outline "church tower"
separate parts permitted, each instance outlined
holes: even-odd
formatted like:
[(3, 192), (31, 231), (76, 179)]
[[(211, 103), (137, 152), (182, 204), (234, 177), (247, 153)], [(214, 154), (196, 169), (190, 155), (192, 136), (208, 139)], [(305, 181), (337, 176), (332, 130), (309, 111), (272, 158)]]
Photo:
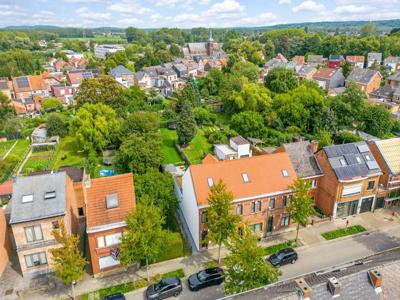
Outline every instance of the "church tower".
[(214, 52), (214, 48), (215, 44), (214, 40), (212, 36), (212, 31), (210, 27), (209, 34), (209, 35), (207, 43), (207, 55), (209, 56), (213, 56)]

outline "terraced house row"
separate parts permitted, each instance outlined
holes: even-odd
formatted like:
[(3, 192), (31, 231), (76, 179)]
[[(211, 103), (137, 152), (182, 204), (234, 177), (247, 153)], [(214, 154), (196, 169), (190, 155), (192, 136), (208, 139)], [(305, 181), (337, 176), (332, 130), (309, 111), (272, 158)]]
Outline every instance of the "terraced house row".
[[(394, 205), (400, 205), (400, 138), (374, 141), (370, 143), (362, 142), (328, 146), (318, 150), (317, 142), (301, 141), (285, 144), (278, 148), (260, 148), (248, 142), (249, 155), (235, 155), (235, 141), (244, 146), (246, 140), (241, 137), (236, 139), (228, 145), (217, 145), (218, 156), (207, 156), (200, 165), (191, 165), (180, 179), (176, 181), (176, 192), (180, 201), (180, 210), (187, 228), (191, 235), (193, 244), (198, 251), (207, 247), (207, 217), (206, 210), (209, 205), (207, 199), (211, 187), (222, 180), (234, 196), (232, 211), (251, 227), (252, 231), (263, 237), (291, 226), (292, 222), (286, 208), (293, 194), (291, 186), (298, 177), (302, 177), (310, 181), (311, 193), (317, 207), (327, 216), (334, 218), (342, 218)], [(220, 155), (224, 148), (227, 155)]]
[[(22, 275), (36, 275), (51, 272), (52, 256), (50, 249), (60, 246), (52, 235), (52, 231), (59, 229), (61, 220), (65, 224), (67, 232), (87, 237), (89, 255), (94, 276), (119, 266), (119, 246), (122, 233), (126, 229), (125, 220), (128, 213), (136, 206), (133, 179), (133, 174), (129, 173), (110, 177), (91, 179), (85, 174), (84, 170), (70, 167), (63, 167), (57, 172), (44, 172), (24, 177), (16, 177), (13, 181), (11, 200), (5, 211), (8, 226), (1, 225), (1, 231), (6, 233), (6, 237), (0, 237), (8, 243), (7, 253), (11, 252), (9, 248), (11, 243), (18, 259)], [(0, 251), (0, 255), (4, 255), (6, 251)]]

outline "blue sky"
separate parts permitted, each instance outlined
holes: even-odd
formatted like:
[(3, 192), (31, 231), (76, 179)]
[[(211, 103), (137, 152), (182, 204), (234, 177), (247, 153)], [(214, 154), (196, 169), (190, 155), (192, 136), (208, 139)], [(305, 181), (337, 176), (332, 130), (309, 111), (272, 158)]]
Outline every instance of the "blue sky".
[(84, 0), (0, 0), (0, 26), (19, 25), (53, 25), (77, 27), (88, 27), (111, 26), (122, 27), (133, 26), (142, 28), (167, 27), (182, 27), (187, 28), (200, 26), (209, 27), (256, 26), (312, 21), (375, 20), (400, 18), (400, 0), (241, 0)]

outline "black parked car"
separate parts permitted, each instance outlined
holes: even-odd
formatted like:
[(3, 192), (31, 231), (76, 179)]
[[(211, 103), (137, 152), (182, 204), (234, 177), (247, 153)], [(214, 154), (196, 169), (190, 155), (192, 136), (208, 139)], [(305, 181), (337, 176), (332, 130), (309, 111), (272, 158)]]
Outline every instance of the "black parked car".
[(223, 282), (225, 277), (222, 269), (218, 267), (213, 267), (215, 268), (209, 268), (201, 271), (195, 274), (192, 274), (188, 279), (188, 283), (189, 289), (193, 291), (197, 291), (203, 288), (214, 285), (218, 285), (222, 283)]
[(158, 300), (167, 298), (173, 296), (177, 297), (182, 291), (182, 287), (181, 280), (177, 277), (167, 277), (169, 278), (164, 278), (155, 284), (149, 286), (146, 291), (146, 299), (149, 300)]
[(269, 262), (274, 266), (281, 266), (290, 263), (294, 264), (293, 263), (298, 259), (298, 255), (294, 249), (290, 248), (286, 248), (284, 249), (279, 251), (275, 254), (271, 255), (268, 259)]
[(126, 299), (124, 295), (120, 293), (116, 293), (116, 294), (109, 295), (103, 298), (103, 300), (124, 300)]

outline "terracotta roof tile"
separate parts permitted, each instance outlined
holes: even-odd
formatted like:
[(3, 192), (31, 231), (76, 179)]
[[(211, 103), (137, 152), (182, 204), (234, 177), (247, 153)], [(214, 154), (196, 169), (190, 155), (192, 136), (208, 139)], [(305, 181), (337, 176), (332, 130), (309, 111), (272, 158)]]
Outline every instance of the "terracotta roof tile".
[(10, 180), (1, 184), (0, 185), (0, 196), (6, 195), (10, 195), (12, 194), (13, 186), (12, 180)]
[(314, 74), (313, 78), (317, 78), (330, 79), (336, 74), (337, 70), (338, 69), (326, 68), (321, 68)]
[(218, 161), (218, 160), (215, 156), (211, 154), (208, 154), (203, 158), (202, 163), (203, 164), (217, 163)]
[[(263, 155), (235, 160), (223, 161), (216, 163), (209, 164), (191, 165), (189, 169), (190, 170), (198, 205), (207, 205), (207, 197), (210, 189), (208, 185), (209, 177), (216, 185), (221, 178), (233, 194), (235, 199), (250, 197), (279, 192), (287, 190), (292, 183), (297, 178), (296, 173), (286, 152), (281, 152), (268, 155)], [(249, 182), (245, 183), (243, 178), (243, 174), (247, 174)], [(282, 171), (287, 170), (288, 177), (284, 177)]]
[[(125, 174), (108, 177), (93, 179), (91, 183), (91, 187), (87, 189), (87, 228), (116, 223), (124, 221), (126, 217), (135, 206), (135, 197), (133, 175), (132, 173)], [(106, 208), (106, 195), (118, 194), (118, 207), (109, 209)]]

